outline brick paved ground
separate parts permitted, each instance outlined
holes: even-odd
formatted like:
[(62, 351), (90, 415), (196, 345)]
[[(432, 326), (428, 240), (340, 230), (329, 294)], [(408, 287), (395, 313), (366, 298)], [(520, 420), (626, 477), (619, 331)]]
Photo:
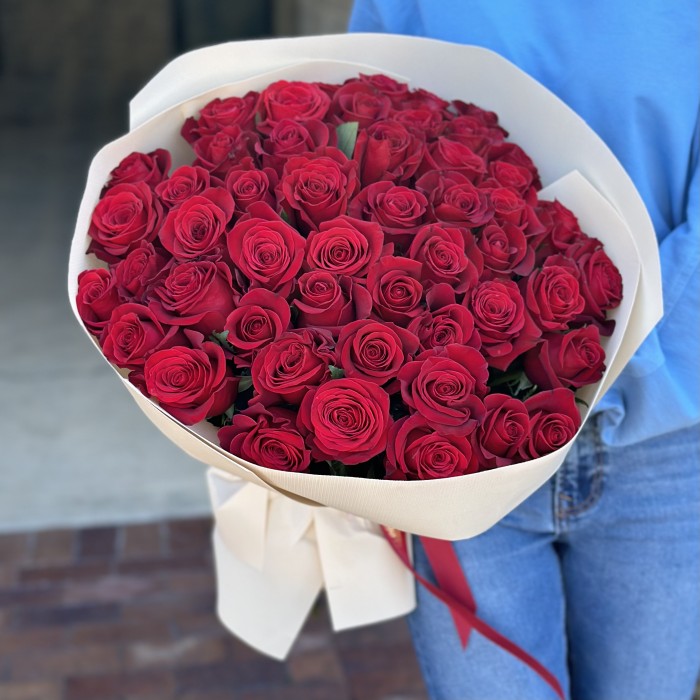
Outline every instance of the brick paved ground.
[(209, 539), (210, 521), (200, 519), (143, 525), (0, 535), (0, 699), (5, 700), (300, 700), (422, 700), (426, 697), (405, 624), (402, 620), (333, 635), (323, 604), (313, 613), (286, 664), (263, 657), (232, 638), (219, 624), (214, 613), (215, 595)]

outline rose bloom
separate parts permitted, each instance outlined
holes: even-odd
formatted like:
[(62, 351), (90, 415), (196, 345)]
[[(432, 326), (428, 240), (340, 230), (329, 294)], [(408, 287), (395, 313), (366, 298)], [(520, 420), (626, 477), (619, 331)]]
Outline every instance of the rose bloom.
[(255, 108), (258, 94), (252, 91), (241, 97), (234, 96), (223, 99), (216, 98), (208, 103), (200, 112), (198, 118), (191, 117), (186, 120), (180, 132), (188, 143), (193, 144), (203, 136), (212, 136), (226, 127), (236, 126), (246, 130), (252, 129), (254, 125)]
[(235, 401), (238, 380), (227, 366), (223, 350), (217, 343), (203, 341), (203, 335), (189, 331), (185, 331), (193, 347), (179, 346), (157, 351), (150, 355), (146, 361), (142, 377), (137, 373), (132, 373), (129, 378), (138, 385), (143, 382), (147, 395), (157, 400), (164, 409), (183, 424), (191, 425), (207, 418), (223, 414)]
[(566, 330), (570, 321), (574, 320), (584, 309), (585, 301), (580, 292), (580, 286), (576, 275), (569, 268), (558, 265), (549, 265), (545, 262), (544, 267), (534, 272), (527, 278), (523, 278), (521, 285), (527, 306), (534, 320), (543, 331)]
[(340, 332), (337, 345), (338, 360), (347, 377), (355, 377), (375, 383), (391, 393), (399, 389), (398, 384), (394, 381), (403, 365), (413, 357), (419, 348), (419, 340), (413, 333), (391, 323), (368, 320), (358, 320), (343, 327)]
[(167, 177), (171, 164), (171, 155), (166, 149), (157, 149), (149, 153), (133, 152), (127, 156), (111, 171), (109, 181), (105, 187), (105, 191), (116, 185), (126, 183), (132, 184), (141, 182), (152, 188), (156, 187), (159, 183)]
[(418, 171), (419, 175), (433, 170), (459, 172), (472, 182), (478, 182), (486, 172), (486, 165), (483, 158), (475, 153), (466, 145), (442, 136), (429, 146)]
[(525, 276), (531, 274), (535, 261), (535, 254), (534, 249), (530, 247), (524, 234), (520, 228), (513, 224), (506, 222), (501, 225), (490, 223), (483, 228), (478, 237), (478, 248), (482, 254), (484, 266), (496, 275), (508, 275), (515, 274)]
[(462, 227), (473, 228), (482, 226), (489, 222), (493, 216), (493, 209), (486, 191), (474, 186), (466, 176), (457, 172), (443, 172), (435, 170), (426, 173), (419, 178), (416, 183), (416, 189), (425, 194), (429, 201), (433, 220)]
[(235, 350), (234, 363), (241, 367), (249, 367), (256, 352), (278, 338), (288, 329), (291, 319), (291, 310), (286, 300), (265, 289), (254, 289), (243, 295), (225, 321), (224, 330), (228, 332), (226, 340)]
[(303, 438), (297, 430), (295, 424), (296, 416), (294, 412), (278, 407), (266, 408), (258, 403), (243, 411), (234, 414), (231, 425), (223, 427), (218, 431), (218, 437), (221, 447), (233, 454), (249, 462), (265, 467), (282, 471), (306, 472), (310, 463), (310, 452), (306, 447)]
[(197, 157), (192, 165), (204, 168), (220, 178), (224, 178), (230, 169), (234, 167), (244, 158), (250, 156), (254, 153), (256, 143), (259, 139), (258, 135), (250, 131), (243, 130), (237, 125), (225, 127), (211, 135), (207, 135), (200, 138), (192, 145)]
[(304, 253), (305, 241), (297, 231), (284, 221), (268, 206), (263, 203), (255, 203), (249, 207), (248, 214), (242, 217), (227, 234), (228, 252), (234, 264), (247, 280), (250, 288), (262, 287), (283, 296), (287, 296), (292, 287), (294, 279), (302, 265)]
[(562, 334), (546, 334), (535, 348), (526, 353), (524, 366), (527, 377), (541, 389), (552, 389), (560, 387), (577, 388), (595, 383), (601, 379), (605, 368), (605, 353), (600, 343), (600, 332), (594, 324)]
[(166, 207), (171, 208), (178, 206), (193, 196), (201, 194), (213, 185), (218, 183), (217, 179), (212, 178), (210, 173), (202, 167), (182, 166), (173, 171), (172, 175), (161, 182), (155, 188), (155, 192)]
[(232, 195), (235, 205), (236, 217), (248, 212), (249, 206), (258, 202), (262, 202), (273, 208), (277, 205), (274, 192), (278, 179), (276, 173), (270, 168), (259, 170), (255, 168), (252, 159), (244, 159), (239, 165), (230, 169), (227, 174), (225, 184), (226, 190)]
[(213, 187), (191, 197), (169, 212), (159, 233), (159, 238), (164, 248), (179, 260), (195, 259), (210, 252), (218, 245), (222, 244), (229, 223), (233, 215), (235, 205), (232, 196), (222, 188)]
[(620, 303), (622, 299), (623, 288), (622, 277), (618, 269), (602, 248), (601, 244), (596, 239), (588, 238), (573, 244), (567, 249), (566, 254), (574, 260), (581, 273), (581, 292), (585, 301), (584, 314), (588, 314), (597, 320), (605, 320), (605, 311), (616, 308)]
[(144, 241), (130, 252), (126, 257), (118, 262), (112, 269), (120, 296), (126, 300), (142, 301), (149, 287), (155, 280), (167, 263), (168, 259), (162, 250), (156, 250), (152, 244)]
[(530, 418), (530, 430), (527, 438), (519, 450), (521, 460), (530, 460), (550, 453), (562, 447), (574, 437), (581, 423), (581, 417), (575, 402), (575, 395), (571, 390), (564, 388), (559, 388), (549, 391), (544, 391), (536, 394), (524, 402)]
[(306, 154), (320, 147), (335, 146), (337, 141), (335, 130), (323, 122), (317, 119), (301, 122), (291, 119), (283, 119), (275, 124), (265, 139), (256, 144), (256, 151), (260, 157), (263, 166), (271, 168), (280, 176), (286, 162), (290, 157)]
[(488, 468), (504, 466), (517, 461), (518, 451), (528, 437), (530, 426), (530, 421), (527, 410), (523, 402), (505, 394), (489, 394), (484, 400), (486, 414), (482, 423), (477, 429), (474, 442), (479, 453), (481, 463)]
[(470, 347), (454, 345), (421, 353), (415, 360), (406, 364), (398, 374), (403, 402), (414, 412), (420, 413), (434, 430), (442, 434), (466, 435), (472, 432), (483, 419), (485, 413), (482, 398), (487, 394), (488, 366), (480, 352)]
[(436, 433), (419, 413), (399, 420), (390, 428), (386, 457), (386, 478), (397, 480), (412, 480), (431, 479), (458, 476), (478, 471), (478, 462), (477, 457), (468, 438), (460, 435), (443, 435)]
[(78, 290), (76, 298), (76, 305), (81, 319), (87, 328), (92, 334), (100, 336), (109, 321), (113, 311), (121, 302), (115, 283), (114, 275), (108, 270), (104, 269), (95, 269), (82, 271), (78, 277)]
[(280, 80), (270, 85), (261, 92), (258, 102), (257, 111), (261, 119), (256, 128), (263, 134), (269, 134), (275, 124), (284, 119), (289, 119), (297, 121), (323, 120), (329, 110), (331, 99), (319, 85), (300, 81), (290, 81)]
[(307, 237), (304, 270), (321, 270), (351, 277), (358, 280), (365, 279), (370, 267), (376, 263), (382, 253), (384, 238), (381, 227), (376, 223), (363, 221), (345, 216), (341, 216), (321, 223), (318, 230), (311, 231)]
[(389, 256), (381, 258), (368, 274), (367, 281), (367, 288), (372, 296), (373, 304), (373, 313), (384, 320), (400, 324), (404, 324), (414, 317), (420, 314), (422, 310), (421, 304), (423, 292), (423, 288), (419, 281), (422, 270), (421, 263), (408, 259)]
[(114, 262), (127, 254), (143, 241), (151, 241), (156, 237), (163, 211), (162, 206), (149, 187), (143, 182), (118, 184), (110, 188), (96, 206), (93, 212), (88, 234), (93, 240), (88, 252), (94, 252), (99, 258), (110, 262)]
[(388, 433), (391, 422), (389, 414), (389, 395), (374, 383), (356, 378), (347, 378), (330, 381), (309, 390), (300, 405), (297, 423), (311, 448), (313, 458), (319, 460), (337, 460), (347, 465), (360, 464), (385, 451)]
[(332, 99), (331, 110), (333, 123), (357, 122), (360, 129), (368, 128), (374, 123), (387, 117), (391, 108), (391, 100), (368, 82), (357, 79), (350, 79), (346, 83), (336, 90)]
[(329, 366), (336, 362), (333, 339), (329, 331), (318, 329), (297, 329), (286, 332), (259, 351), (253, 361), (251, 371), (253, 385), (260, 401), (267, 406), (277, 403), (299, 404), (307, 392), (312, 388), (330, 379)]

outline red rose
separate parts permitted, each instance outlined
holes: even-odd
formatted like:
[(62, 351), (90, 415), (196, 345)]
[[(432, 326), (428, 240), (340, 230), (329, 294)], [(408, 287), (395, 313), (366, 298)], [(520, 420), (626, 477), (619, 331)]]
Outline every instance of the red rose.
[(486, 172), (486, 165), (484, 159), (475, 153), (466, 145), (442, 136), (429, 146), (419, 170), (420, 175), (433, 170), (458, 172), (462, 174), (471, 182), (477, 182)]
[(323, 120), (330, 106), (331, 100), (324, 90), (316, 84), (297, 81), (286, 81), (282, 80), (269, 85), (260, 95), (257, 108), (260, 119), (257, 128), (262, 134), (269, 134), (276, 123), (284, 119), (289, 119), (297, 121)]
[(577, 388), (594, 383), (601, 379), (605, 368), (605, 353), (600, 343), (600, 333), (596, 326), (591, 325), (562, 334), (546, 334), (538, 345), (525, 355), (525, 371), (529, 379), (541, 389), (552, 389), (560, 387)]
[(295, 425), (295, 413), (278, 407), (266, 408), (259, 404), (251, 406), (244, 411), (234, 414), (231, 425), (221, 428), (218, 432), (219, 444), (229, 452), (249, 462), (265, 467), (282, 471), (306, 472), (310, 463), (310, 451), (306, 448), (303, 437), (298, 432)]
[(335, 92), (332, 100), (331, 111), (334, 116), (333, 123), (357, 122), (360, 128), (366, 128), (375, 122), (386, 118), (391, 107), (391, 101), (388, 97), (377, 90), (370, 83), (357, 79), (350, 79)]
[(88, 252), (93, 252), (101, 259), (111, 263), (126, 255), (143, 241), (151, 241), (155, 238), (163, 211), (162, 206), (149, 187), (142, 182), (131, 184), (119, 184), (110, 188), (94, 209), (88, 234), (93, 240)]
[(558, 265), (549, 265), (545, 262), (544, 266), (521, 281), (527, 306), (535, 321), (543, 331), (563, 330), (567, 329), (568, 323), (577, 317), (584, 310), (585, 301), (580, 292), (580, 286), (577, 277), (569, 268)]
[(528, 437), (530, 429), (530, 420), (525, 405), (519, 400), (504, 394), (489, 394), (484, 400), (486, 415), (475, 435), (475, 443), (479, 452), (481, 463), (488, 468), (504, 466), (515, 462), (518, 455), (518, 451)]
[(419, 178), (416, 183), (417, 190), (424, 192), (429, 199), (434, 219), (439, 221), (472, 228), (479, 227), (490, 221), (493, 216), (493, 209), (486, 191), (479, 189), (473, 185), (465, 175), (455, 172), (448, 172), (430, 171)]
[(449, 102), (443, 99), (431, 92), (424, 89), (420, 88), (411, 91), (399, 102), (399, 106), (403, 109), (428, 109), (439, 113), (444, 114), (449, 106)]
[(230, 269), (225, 263), (204, 260), (179, 263), (173, 262), (165, 274), (152, 289), (150, 293), (151, 307), (161, 323), (168, 325), (186, 326), (202, 333), (206, 336), (223, 329), (227, 317), (234, 308), (234, 294)]
[(443, 116), (441, 112), (426, 108), (420, 108), (412, 109), (399, 109), (391, 113), (391, 118), (397, 122), (403, 125), (412, 133), (422, 140), (431, 139), (436, 137), (443, 123)]
[(332, 273), (317, 270), (305, 273), (298, 278), (298, 297), (291, 303), (299, 312), (296, 321), (296, 327), (327, 328), (336, 336), (340, 327), (359, 319), (368, 318), (372, 308), (372, 299), (367, 289), (351, 278), (344, 276), (338, 277)]
[(451, 345), (422, 353), (415, 360), (406, 364), (398, 374), (403, 402), (414, 412), (420, 413), (434, 430), (442, 434), (466, 435), (474, 430), (484, 417), (484, 405), (481, 399), (487, 394), (488, 366), (482, 354), (474, 348), (456, 345)]
[(345, 216), (322, 222), (317, 230), (312, 230), (307, 237), (304, 268), (308, 270), (316, 269), (348, 276), (358, 280), (366, 278), (369, 269), (379, 258), (383, 250), (384, 237), (380, 226), (373, 222), (367, 222)]
[(266, 405), (279, 402), (298, 405), (309, 389), (330, 379), (329, 365), (336, 363), (332, 336), (328, 331), (317, 329), (300, 329), (287, 332), (258, 352), (253, 361), (251, 372), (253, 385), (262, 403)]
[(334, 380), (313, 388), (304, 397), (300, 407), (297, 422), (311, 448), (313, 459), (322, 460), (336, 460), (348, 465), (364, 462), (385, 451), (390, 424), (389, 409), (389, 395), (374, 383), (354, 378)]
[(507, 134), (504, 130), (496, 125), (486, 124), (476, 116), (471, 114), (463, 114), (442, 124), (439, 133), (449, 139), (463, 144), (479, 155), (484, 156), (491, 145), (502, 141)]
[(348, 202), (354, 195), (359, 186), (356, 161), (348, 160), (341, 151), (335, 148), (328, 147), (319, 149), (314, 153), (289, 158), (285, 164), (278, 190), (281, 205), (291, 221), (296, 223), (297, 227), (306, 231), (317, 228), (323, 222), (346, 213)]
[(212, 136), (226, 127), (236, 126), (246, 130), (252, 129), (254, 125), (255, 108), (258, 94), (254, 92), (250, 92), (242, 97), (216, 98), (208, 103), (199, 113), (199, 118), (190, 117), (185, 122), (180, 133), (188, 143), (193, 144), (203, 136)]
[(531, 274), (535, 261), (534, 249), (528, 246), (527, 240), (521, 229), (512, 223), (505, 222), (501, 225), (491, 223), (485, 226), (478, 236), (478, 248), (482, 253), (484, 266), (497, 275), (508, 275), (515, 274), (525, 276)]
[(525, 197), (532, 185), (533, 181), (533, 175), (531, 171), (524, 167), (503, 161), (493, 161), (489, 164), (488, 171), (488, 176), (481, 186), (510, 189), (522, 197)]
[(493, 218), (495, 223), (502, 225), (506, 223), (510, 223), (520, 228), (533, 248), (537, 247), (546, 234), (545, 226), (539, 220), (535, 211), (536, 199), (532, 190), (532, 202), (527, 201), (511, 189), (502, 186), (489, 190), (489, 197), (493, 212)]
[(387, 470), (385, 478), (400, 480), (431, 479), (458, 476), (478, 471), (478, 461), (468, 438), (460, 435), (442, 435), (435, 432), (420, 414), (415, 414), (397, 421), (390, 429), (387, 447)]
[(537, 205), (536, 212), (538, 218), (545, 228), (545, 235), (537, 252), (538, 260), (543, 260), (550, 255), (557, 253), (565, 253), (571, 245), (588, 239), (581, 230), (577, 219), (573, 213), (558, 201), (539, 200)]
[(428, 212), (428, 200), (422, 193), (408, 187), (396, 185), (389, 181), (381, 181), (365, 187), (350, 204), (349, 213), (353, 217), (376, 222), (381, 226), (388, 241), (409, 246), (413, 236), (420, 227), (432, 220)]
[(167, 250), (178, 260), (194, 259), (207, 254), (223, 242), (223, 238), (234, 211), (234, 201), (230, 194), (221, 188), (215, 187), (204, 191), (201, 195), (194, 195), (169, 212), (159, 233), (159, 238), (163, 246)]
[(234, 403), (238, 381), (227, 367), (223, 350), (217, 343), (203, 342), (201, 334), (185, 331), (194, 347), (179, 346), (154, 352), (146, 361), (143, 372), (143, 381), (148, 395), (158, 401), (160, 406), (182, 423), (191, 425), (207, 418), (222, 414)]
[(348, 378), (356, 377), (383, 386), (390, 394), (398, 390), (398, 385), (393, 381), (404, 364), (412, 358), (419, 348), (418, 338), (412, 333), (394, 324), (368, 320), (359, 320), (345, 326), (340, 332), (337, 345), (338, 362)]
[(487, 159), (489, 162), (494, 161), (499, 161), (516, 165), (527, 169), (532, 175), (532, 186), (537, 190), (541, 189), (541, 183), (537, 169), (530, 157), (525, 152), (521, 147), (512, 142), (501, 141), (493, 144), (488, 148)]
[(246, 278), (251, 289), (261, 287), (275, 292), (281, 296), (288, 296), (295, 277), (301, 267), (304, 255), (305, 241), (297, 231), (285, 222), (269, 207), (261, 202), (250, 205), (248, 214), (241, 218), (227, 234), (228, 251), (234, 264)]
[(134, 152), (127, 156), (111, 171), (109, 181), (105, 187), (105, 191), (117, 185), (126, 183), (131, 184), (142, 182), (149, 187), (153, 188), (166, 178), (171, 165), (171, 155), (166, 149), (157, 149), (149, 153)]
[(602, 248), (601, 244), (595, 239), (587, 237), (585, 239), (573, 244), (567, 249), (566, 254), (574, 260), (581, 273), (581, 292), (585, 301), (585, 308), (583, 313), (599, 320), (605, 320), (605, 311), (615, 308), (621, 303), (623, 291), (623, 284), (622, 277), (618, 269)]
[(155, 187), (155, 191), (163, 204), (170, 208), (176, 207), (195, 195), (199, 195), (212, 186), (212, 178), (209, 172), (202, 167), (182, 166), (174, 171), (170, 177), (162, 181)]
[(462, 294), (475, 286), (483, 270), (482, 255), (478, 249), (474, 237), (467, 229), (431, 224), (420, 229), (414, 238), (407, 256), (423, 264), (421, 280), (426, 288), (439, 283), (446, 283), (453, 287), (455, 293)]
[(402, 124), (394, 120), (387, 119), (373, 123), (366, 129), (360, 131), (355, 145), (354, 158), (360, 163), (360, 177), (363, 187), (383, 179), (401, 183), (411, 178), (415, 173), (423, 158), (425, 147), (423, 140), (414, 135)]
[(246, 367), (250, 366), (255, 353), (271, 342), (280, 337), (289, 327), (291, 318), (290, 308), (286, 300), (265, 289), (254, 289), (245, 294), (239, 301), (236, 308), (228, 315), (223, 329), (228, 332), (226, 340), (236, 351), (234, 361), (237, 366)]
[(237, 125), (225, 127), (213, 134), (204, 136), (197, 140), (193, 145), (196, 157), (193, 165), (202, 167), (219, 177), (223, 178), (231, 168), (235, 167), (243, 158), (253, 155), (258, 136), (252, 132), (243, 130)]
[(251, 204), (262, 202), (273, 208), (277, 205), (274, 193), (278, 180), (276, 173), (269, 166), (263, 170), (256, 169), (251, 158), (245, 158), (236, 166), (230, 169), (226, 177), (225, 188), (233, 197), (237, 217), (247, 212)]
[(381, 258), (369, 271), (367, 279), (367, 288), (372, 297), (374, 314), (386, 321), (390, 321), (399, 324), (404, 324), (422, 312), (421, 307), (423, 288), (419, 280), (421, 276), (422, 266), (419, 262), (404, 258), (386, 256)]
[(320, 147), (335, 146), (337, 141), (335, 130), (323, 122), (317, 119), (301, 122), (291, 119), (283, 119), (275, 124), (265, 140), (256, 144), (256, 151), (260, 156), (263, 166), (271, 168), (280, 176), (285, 163), (291, 157), (305, 154), (313, 151)]
[(158, 320), (152, 310), (140, 304), (126, 303), (115, 308), (106, 329), (102, 347), (105, 357), (111, 362), (122, 368), (136, 369), (143, 366), (147, 357), (155, 351), (176, 345), (184, 345), (187, 341), (177, 327), (164, 328)]
[(373, 87), (374, 90), (390, 98), (392, 102), (399, 101), (408, 95), (409, 89), (407, 84), (396, 80), (388, 76), (381, 74), (376, 74), (370, 75), (360, 74), (359, 80)]
[(481, 282), (465, 301), (473, 316), (476, 328), (481, 338), (482, 344), (481, 350), (491, 366), (504, 371), (514, 359), (534, 346), (541, 333), (526, 310), (524, 301), (516, 283), (510, 280), (501, 279)]
[(564, 388), (558, 388), (551, 391), (545, 391), (536, 394), (524, 402), (530, 418), (530, 430), (527, 438), (519, 450), (520, 457), (524, 460), (534, 459), (552, 452), (562, 447), (574, 437), (581, 423), (581, 417), (575, 402), (575, 395), (571, 390)]
[(119, 292), (123, 299), (141, 301), (146, 293), (149, 286), (154, 281), (166, 264), (168, 259), (150, 243), (144, 242), (135, 248), (123, 259), (114, 266), (113, 270)]
[(114, 309), (121, 303), (113, 274), (107, 269), (95, 269), (82, 271), (78, 277), (78, 291), (76, 297), (76, 303), (79, 315), (88, 330), (95, 335), (100, 336), (111, 316)]
[(413, 318), (408, 326), (408, 330), (415, 334), (420, 340), (422, 351), (453, 344), (466, 345), (479, 350), (481, 346), (481, 340), (475, 326), (472, 314), (465, 306), (456, 303), (454, 290), (447, 284), (434, 285), (426, 294), (427, 310), (420, 315)]

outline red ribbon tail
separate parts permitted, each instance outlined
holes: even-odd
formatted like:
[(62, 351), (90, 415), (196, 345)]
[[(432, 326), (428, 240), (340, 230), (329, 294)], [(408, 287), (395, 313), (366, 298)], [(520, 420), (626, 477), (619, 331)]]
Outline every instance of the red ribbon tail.
[(404, 564), (413, 574), (419, 583), (447, 606), (455, 622), (462, 643), (465, 648), (472, 628), (526, 664), (550, 686), (561, 700), (565, 700), (564, 692), (557, 678), (535, 658), (486, 623), (477, 616), (473, 596), (452, 544), (450, 542), (428, 538), (421, 538), (424, 547), (437, 581), (437, 586), (420, 575), (412, 565), (408, 552), (406, 534), (397, 530), (382, 527), (382, 532), (393, 550)]

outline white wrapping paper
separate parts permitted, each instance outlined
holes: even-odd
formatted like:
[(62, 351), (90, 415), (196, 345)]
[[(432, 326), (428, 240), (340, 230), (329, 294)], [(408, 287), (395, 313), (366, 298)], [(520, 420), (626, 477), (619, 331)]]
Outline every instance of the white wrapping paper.
[[(510, 137), (531, 155), (546, 186), (541, 196), (558, 199), (576, 213), (584, 231), (604, 241), (608, 253), (622, 273), (625, 297), (613, 314), (617, 330), (604, 342), (608, 367), (601, 382), (579, 394), (593, 407), (662, 315), (659, 259), (655, 235), (643, 202), (619, 162), (585, 122), (546, 89), (503, 58), (484, 49), (424, 39), (373, 34), (331, 36), (232, 43), (195, 51), (171, 62), (136, 96), (131, 105), (131, 132), (100, 150), (91, 165), (72, 244), (69, 268), (69, 293), (74, 312), (78, 273), (98, 263), (86, 254), (90, 216), (111, 169), (128, 153), (166, 147), (172, 151), (175, 166), (192, 161), (191, 151), (178, 134), (183, 121), (213, 98), (245, 93), (281, 78), (338, 82), (361, 73), (388, 73), (448, 98), (460, 98), (497, 112)], [(283, 658), (320, 587), (326, 587), (336, 628), (385, 618), (408, 611), (414, 603), (408, 575), (389, 565), (395, 556), (378, 535), (377, 523), (418, 534), (452, 540), (475, 536), (489, 528), (543, 484), (558, 469), (570, 446), (536, 460), (469, 475), (425, 482), (402, 482), (279, 472), (249, 463), (220, 449), (214, 427), (204, 422), (192, 427), (183, 426), (114, 372), (150, 420), (186, 452), (211, 467), (209, 479), (216, 519), (215, 547), (218, 565), (221, 617), (232, 630), (263, 651)], [(356, 572), (351, 564), (369, 554), (376, 559), (374, 580)], [(378, 595), (378, 605), (370, 605), (368, 594), (390, 579), (395, 584), (393, 597)], [(362, 589), (362, 581), (372, 582), (369, 591)]]

